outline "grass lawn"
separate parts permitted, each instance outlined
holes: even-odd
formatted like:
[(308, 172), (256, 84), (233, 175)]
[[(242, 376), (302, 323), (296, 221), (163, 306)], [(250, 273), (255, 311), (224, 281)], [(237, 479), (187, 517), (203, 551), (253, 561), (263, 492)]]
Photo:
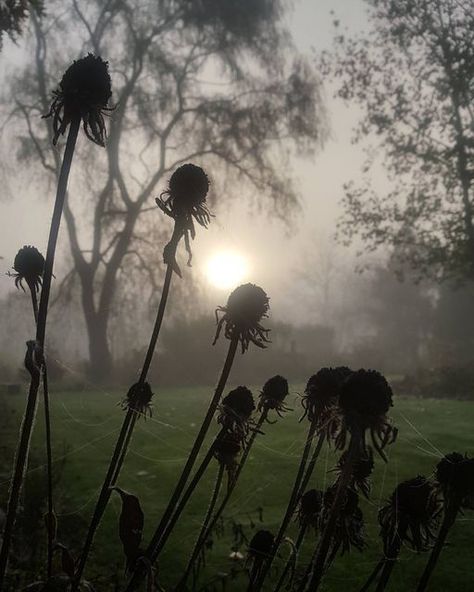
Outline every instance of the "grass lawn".
[[(368, 548), (362, 554), (357, 551), (336, 560), (321, 589), (327, 591), (358, 591), (380, 554), (377, 523), (377, 510), (399, 481), (419, 474), (430, 475), (435, 464), (442, 454), (455, 450), (474, 454), (474, 403), (397, 398), (391, 415), (399, 429), (399, 439), (389, 450), (390, 461), (388, 465), (377, 459), (370, 502), (363, 502), (367, 531)], [(62, 476), (55, 489), (58, 496), (60, 536), (67, 545), (78, 548), (92, 510), (123, 415), (117, 403), (122, 395), (116, 392), (77, 392), (53, 393), (52, 413), (55, 457)], [(177, 389), (162, 391), (155, 396), (154, 415), (148, 421), (139, 420), (119, 483), (121, 487), (139, 496), (145, 515), (144, 541), (148, 540), (162, 512), (204, 414), (211, 392), (209, 388)], [(264, 435), (258, 437), (255, 446), (227, 512), (227, 517), (242, 525), (247, 536), (252, 536), (253, 528), (265, 528), (275, 531), (283, 514), (295, 474), (308, 422), (298, 423), (300, 404), (294, 394), (293, 411), (273, 425), (267, 425)], [(444, 551), (429, 590), (467, 592), (474, 590), (474, 511), (459, 519)], [(216, 469), (214, 462), (160, 558), (160, 582), (167, 590), (180, 574), (188, 556), (208, 501)], [(123, 572), (123, 555), (118, 534), (119, 496), (114, 496), (97, 536), (87, 574), (93, 582), (97, 577), (110, 581), (110, 575)], [(2, 429), (2, 447), (0, 500), (6, 500), (11, 451), (19, 426), (23, 397), (8, 395), (8, 405), (15, 410)], [(404, 549), (388, 590), (397, 591), (412, 591), (428, 557)], [(229, 571), (232, 531), (230, 519), (207, 556), (207, 566), (204, 581), (213, 575)], [(29, 471), (29, 479), (40, 476), (43, 461), (42, 410), (40, 406)], [(327, 471), (334, 466), (335, 456), (324, 449), (312, 485), (321, 489), (334, 475)], [(234, 582), (229, 582), (225, 590), (245, 590), (244, 575)], [(98, 590), (114, 590), (113, 584), (97, 584)], [(312, 548), (312, 537), (308, 536), (306, 554)], [(263, 523), (259, 521), (258, 508), (263, 508)], [(289, 547), (282, 547), (282, 557), (289, 553)]]

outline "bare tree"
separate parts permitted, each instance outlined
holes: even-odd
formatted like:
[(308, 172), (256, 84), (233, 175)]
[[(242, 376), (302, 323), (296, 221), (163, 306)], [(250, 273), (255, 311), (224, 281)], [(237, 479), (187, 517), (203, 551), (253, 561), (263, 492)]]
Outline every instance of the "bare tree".
[[(230, 0), (164, 0), (152, 2), (140, 0), (51, 1), (44, 19), (33, 18), (33, 38), (29, 48), (31, 61), (12, 83), (10, 122), (15, 120), (21, 158), (39, 162), (51, 178), (58, 174), (59, 153), (51, 149), (51, 132), (48, 122), (39, 118), (49, 110), (50, 96), (69, 57), (91, 51), (109, 60), (116, 107), (111, 115), (109, 136), (105, 154), (99, 156), (97, 147), (82, 146), (81, 165), (76, 167), (65, 218), (74, 267), (63, 281), (79, 277), (83, 310), (88, 332), (91, 374), (98, 379), (107, 375), (112, 363), (107, 335), (119, 271), (131, 262), (151, 266), (142, 258), (140, 244), (150, 241), (150, 224), (160, 224), (158, 215), (148, 218), (142, 215), (150, 209), (151, 201), (176, 166), (194, 159), (215, 173), (219, 172), (253, 190), (260, 204), (279, 216), (287, 216), (297, 205), (297, 197), (284, 161), (291, 146), (309, 152), (322, 138), (324, 127), (316, 77), (304, 59), (294, 51), (281, 19), (284, 7), (276, 0), (246, 0), (238, 3)], [(162, 242), (155, 243), (155, 266), (160, 263)]]

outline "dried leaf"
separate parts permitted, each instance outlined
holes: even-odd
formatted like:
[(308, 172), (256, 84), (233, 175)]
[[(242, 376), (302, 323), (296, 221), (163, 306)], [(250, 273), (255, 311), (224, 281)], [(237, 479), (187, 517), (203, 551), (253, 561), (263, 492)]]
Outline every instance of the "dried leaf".
[(127, 560), (129, 564), (135, 561), (139, 553), (139, 549), (142, 538), (144, 519), (144, 515), (138, 497), (125, 491), (118, 487), (112, 487), (111, 489), (116, 491), (120, 494), (122, 502), (122, 511), (119, 520), (119, 534)]
[(75, 561), (72, 555), (67, 547), (61, 543), (57, 543), (54, 548), (61, 550), (61, 569), (70, 579), (74, 578), (75, 574)]

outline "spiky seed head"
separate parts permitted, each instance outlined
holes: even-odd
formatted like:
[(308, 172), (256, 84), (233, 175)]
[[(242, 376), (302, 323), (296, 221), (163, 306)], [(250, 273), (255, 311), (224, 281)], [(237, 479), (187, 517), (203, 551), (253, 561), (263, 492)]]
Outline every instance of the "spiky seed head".
[(42, 254), (34, 246), (24, 245), (18, 252), (15, 257), (13, 267), (14, 271), (15, 283), (17, 287), (23, 287), (22, 283), (23, 279), (31, 289), (38, 291), (42, 281), (42, 277), (44, 272), (45, 260)]
[(260, 406), (269, 409), (274, 409), (280, 407), (289, 393), (289, 387), (287, 379), (279, 375), (275, 375), (266, 381), (262, 389), (260, 396)]
[(255, 409), (254, 399), (251, 391), (246, 386), (240, 386), (230, 391), (228, 395), (223, 398), (222, 402), (223, 406), (239, 417), (244, 420), (248, 420)]
[(131, 409), (138, 413), (142, 414), (146, 418), (147, 415), (152, 416), (152, 405), (151, 403), (153, 395), (150, 384), (147, 382), (138, 382), (131, 386), (125, 398), (121, 404), (123, 409)]
[(436, 470), (436, 478), (443, 493), (446, 502), (462, 508), (474, 509), (474, 459), (456, 452), (445, 455), (438, 464)]
[(339, 400), (339, 405), (350, 425), (356, 423), (362, 429), (376, 425), (380, 418), (385, 416), (393, 404), (392, 399), (392, 390), (383, 375), (374, 370), (369, 370), (361, 369), (349, 375), (342, 385)]
[(298, 518), (301, 524), (311, 524), (316, 526), (322, 510), (323, 504), (323, 492), (315, 489), (310, 489), (301, 497), (298, 510)]
[(274, 542), (274, 535), (270, 531), (262, 529), (256, 532), (249, 543), (248, 552), (249, 557), (257, 561), (261, 561), (268, 557), (272, 549)]
[(175, 170), (172, 175), (169, 181), (169, 193), (172, 197), (176, 205), (179, 202), (188, 209), (204, 202), (208, 193), (210, 184), (208, 176), (202, 168), (191, 163), (186, 163)]
[(45, 117), (52, 116), (54, 133), (53, 144), (57, 142), (58, 137), (63, 134), (72, 121), (76, 119), (82, 120), (85, 133), (90, 140), (101, 146), (105, 145), (106, 130), (102, 112), (109, 110), (108, 103), (112, 94), (111, 81), (108, 69), (108, 63), (100, 57), (90, 53), (86, 56), (73, 62), (65, 72), (60, 82), (58, 90), (53, 93), (54, 98), (50, 111)]
[(217, 329), (214, 344), (216, 343), (223, 325), (225, 325), (224, 336), (229, 339), (237, 338), (241, 344), (242, 352), (245, 352), (250, 342), (261, 348), (265, 348), (268, 341), (267, 335), (269, 331), (263, 328), (260, 324), (261, 320), (268, 315), (269, 307), (269, 298), (263, 289), (251, 283), (247, 283), (236, 288), (230, 295), (225, 307), (219, 307), (216, 312), (216, 317), (220, 311), (224, 315), (217, 321)]
[(263, 318), (267, 316), (269, 308), (269, 298), (263, 289), (251, 283), (247, 283), (236, 288), (230, 295), (227, 302), (226, 308), (229, 319), (238, 326), (252, 328), (257, 326)]

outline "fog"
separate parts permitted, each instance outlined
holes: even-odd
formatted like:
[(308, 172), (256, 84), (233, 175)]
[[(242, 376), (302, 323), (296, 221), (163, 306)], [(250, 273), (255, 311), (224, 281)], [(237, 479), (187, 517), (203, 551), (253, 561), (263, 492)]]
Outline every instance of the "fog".
[[(312, 155), (292, 153), (289, 162), (299, 188), (300, 206), (287, 223), (255, 203), (255, 199), (233, 187), (231, 200), (217, 194), (225, 172), (218, 169), (208, 171), (212, 180), (216, 180), (212, 206), (215, 216), (207, 231), (199, 228), (193, 246), (193, 268), (185, 268), (185, 254), (180, 255), (187, 285), (179, 287), (180, 303), (171, 310), (167, 329), (168, 337), (160, 347), (171, 356), (174, 329), (184, 332), (182, 322), (189, 323), (189, 336), (195, 331), (197, 345), (188, 352), (191, 360), (202, 347), (210, 361), (206, 373), (189, 373), (186, 381), (200, 380), (210, 382), (219, 357), (211, 347), (214, 327), (213, 310), (227, 300), (228, 291), (211, 284), (206, 271), (210, 257), (223, 251), (233, 251), (245, 259), (248, 268), (241, 280), (262, 285), (270, 297), (271, 317), (268, 321), (274, 343), (264, 365), (259, 351), (254, 366), (249, 361), (248, 380), (259, 380), (280, 362), (296, 380), (316, 366), (337, 364), (374, 365), (393, 373), (411, 372), (420, 365), (432, 365), (441, 355), (443, 337), (433, 328), (443, 323), (437, 315), (440, 292), (439, 286), (425, 283), (414, 284), (409, 276), (400, 284), (392, 271), (386, 269), (387, 253), (383, 251), (356, 257), (356, 247), (345, 248), (335, 240), (336, 223), (340, 214), (343, 183), (360, 177), (364, 154), (350, 141), (360, 113), (332, 97), (332, 87), (322, 80), (321, 92), (327, 116), (328, 136)], [(6, 376), (13, 381), (21, 365), (24, 343), (31, 333), (31, 322), (25, 314), (28, 303), (28, 295), (16, 291), (8, 274), (16, 252), (23, 244), (46, 245), (54, 187), (47, 189), (36, 171), (16, 163), (15, 155), (20, 151), (18, 135), (5, 119), (9, 106), (3, 105), (2, 149), (3, 155), (0, 231), (1, 363)], [(332, 46), (333, 20), (337, 17), (348, 31), (363, 31), (367, 24), (362, 2), (342, 0), (296, 2), (288, 21), (295, 43), (301, 51), (313, 56)], [(127, 382), (126, 372), (133, 373), (140, 365), (139, 359), (147, 341), (158, 295), (138, 287), (135, 294), (124, 291), (122, 303), (114, 313), (109, 330), (111, 350), (124, 369), (117, 381)], [(87, 341), (76, 283), (66, 301), (53, 302), (50, 335), (50, 349), (65, 373), (80, 381), (86, 379)], [(0, 58), (2, 87), (6, 87), (13, 71), (32, 58), (32, 47), (27, 34), (15, 44), (6, 39)], [(58, 283), (64, 278), (71, 264), (67, 239), (63, 228), (55, 272)], [(454, 304), (466, 294), (447, 287)], [(379, 171), (375, 180), (381, 187), (386, 183), (383, 172)], [(361, 265), (370, 266), (370, 270), (361, 275), (355, 269)], [(154, 206), (153, 197), (148, 200), (150, 209)], [(149, 212), (150, 222), (158, 212)]]

